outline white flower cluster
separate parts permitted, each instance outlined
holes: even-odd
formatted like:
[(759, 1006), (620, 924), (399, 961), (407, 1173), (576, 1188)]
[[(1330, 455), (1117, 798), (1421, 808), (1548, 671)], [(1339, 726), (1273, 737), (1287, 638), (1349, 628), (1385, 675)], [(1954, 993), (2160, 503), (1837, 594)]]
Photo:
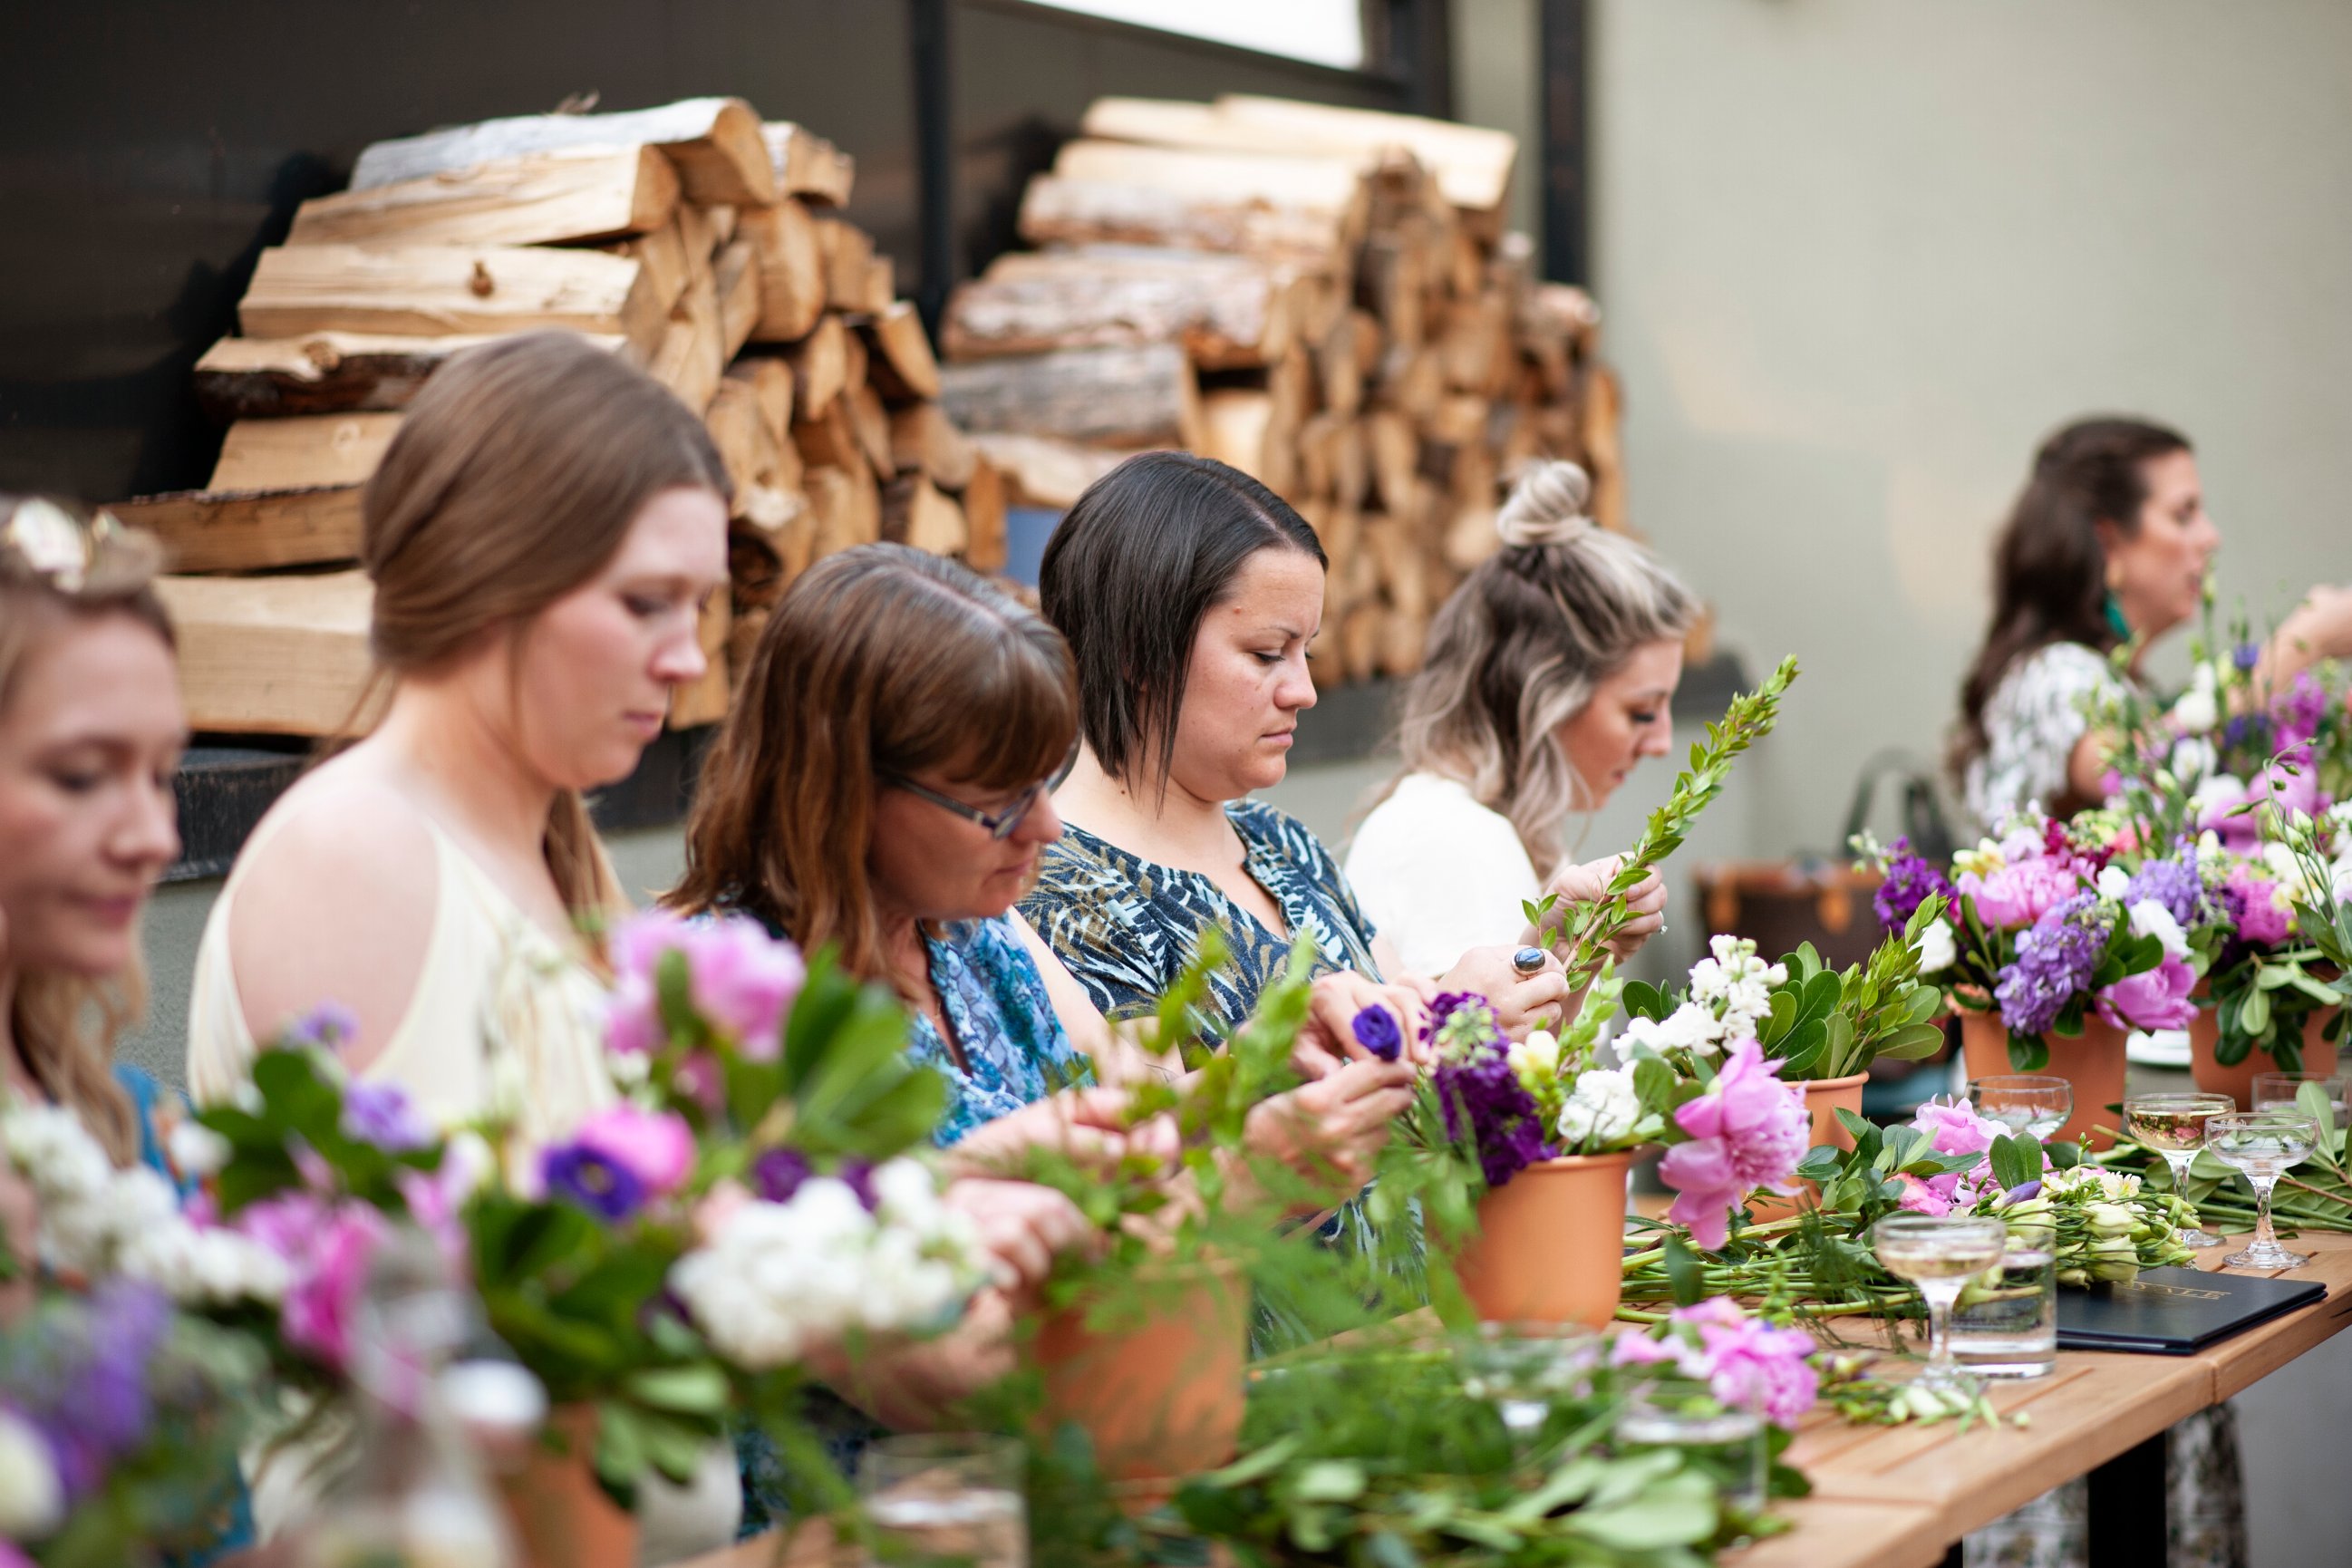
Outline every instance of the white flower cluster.
[(1572, 1152), (1601, 1152), (1631, 1137), (1643, 1113), (1631, 1065), (1612, 1069), (1591, 1068), (1580, 1076), (1562, 1107), (1556, 1129), (1565, 1146)]
[(143, 1165), (118, 1171), (71, 1110), (13, 1100), (0, 1110), (0, 1149), (32, 1185), (39, 1208), (38, 1261), (50, 1271), (94, 1279), (119, 1273), (151, 1281), (182, 1303), (212, 1303), (250, 1299), (274, 1302), (282, 1296), (289, 1279), (286, 1262), (264, 1246), (231, 1231), (196, 1227), (181, 1214), (176, 1193), (164, 1176)]
[(54, 1531), (65, 1518), (65, 1492), (47, 1440), (27, 1423), (13, 1414), (0, 1410), (0, 1540), (32, 1541)]
[(2173, 705), (2169, 714), (2179, 732), (2198, 737), (2210, 733), (2220, 722), (2221, 713), (2220, 691), (2221, 679), (2215, 661), (2200, 661), (2191, 671), (2190, 684)]
[(2044, 1195), (2054, 1196), (2072, 1193), (2080, 1188), (2096, 1188), (2099, 1202), (2121, 1203), (2137, 1196), (2141, 1189), (2141, 1179), (2137, 1175), (2084, 1163), (2070, 1169), (2051, 1169), (2044, 1173), (2042, 1189)]
[(1710, 938), (1711, 956), (1698, 961), (1690, 970), (1691, 997), (1664, 1021), (1633, 1018), (1624, 1030), (1627, 1045), (1644, 1045), (1661, 1053), (1681, 1048), (1697, 1056), (1710, 1056), (1742, 1040), (1755, 1037), (1758, 1023), (1770, 1012), (1772, 987), (1787, 983), (1786, 965), (1761, 962), (1753, 941), (1718, 933)]
[(855, 1333), (917, 1333), (942, 1329), (987, 1275), (986, 1261), (969, 1217), (943, 1205), (930, 1171), (910, 1159), (882, 1163), (872, 1174), (877, 1207), (869, 1214), (847, 1183), (828, 1176), (806, 1179), (787, 1203), (748, 1201), (724, 1220), (708, 1246), (686, 1256), (672, 1268), (670, 1282), (702, 1331), (723, 1355), (748, 1370), (766, 1370), (793, 1363), (814, 1347), (837, 1342)]

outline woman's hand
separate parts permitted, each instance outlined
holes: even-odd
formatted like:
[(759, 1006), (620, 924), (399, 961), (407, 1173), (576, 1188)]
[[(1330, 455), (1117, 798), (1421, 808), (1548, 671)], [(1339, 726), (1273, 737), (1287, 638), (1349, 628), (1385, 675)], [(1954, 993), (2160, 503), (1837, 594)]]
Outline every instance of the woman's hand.
[[(1626, 898), (1630, 919), (1607, 947), (1621, 963), (1632, 957), (1652, 936), (1663, 931), (1667, 892), (1662, 875), (1654, 868)], [(1564, 865), (1554, 872), (1543, 893), (1557, 897), (1560, 905), (1597, 904), (1608, 896), (1608, 889), (1622, 865), (1623, 857), (1613, 856), (1581, 865)], [(1529, 942), (1542, 946), (1541, 933), (1530, 931)]]
[(1525, 976), (1513, 964), (1516, 949), (1504, 947), (1472, 948), (1437, 984), (1440, 992), (1474, 992), (1486, 997), (1505, 1032), (1517, 1039), (1534, 1027), (1556, 1027), (1559, 1022), (1559, 1007), (1568, 993), (1567, 977), (1558, 956), (1545, 952), (1544, 966)]
[(1379, 984), (1354, 971), (1339, 971), (1320, 976), (1311, 984), (1309, 1014), (1294, 1045), (1293, 1066), (1304, 1079), (1318, 1081), (1349, 1061), (1373, 1059), (1373, 1054), (1358, 1039), (1353, 1024), (1359, 1013), (1369, 1006), (1385, 1009), (1399, 1029), (1404, 1060), (1424, 1060), (1429, 1048), (1420, 1037), (1428, 1016), (1424, 995), (1416, 986)]
[(1087, 1169), (1109, 1173), (1132, 1154), (1172, 1162), (1177, 1153), (1175, 1127), (1164, 1117), (1129, 1127), (1131, 1091), (1122, 1088), (1065, 1089), (977, 1128), (946, 1152), (947, 1166), (958, 1176), (1001, 1177), (1017, 1174), (1031, 1149), (1050, 1149)]
[(1270, 1159), (1311, 1180), (1328, 1184), (1335, 1198), (1345, 1199), (1369, 1181), (1393, 1120), (1409, 1107), (1413, 1098), (1414, 1070), (1408, 1063), (1370, 1059), (1352, 1061), (1314, 1082), (1261, 1103), (1249, 1112), (1244, 1124), (1244, 1145), (1251, 1152)]
[(2271, 645), (2275, 666), (2270, 672), (2270, 685), (2283, 685), (2291, 680), (2294, 673), (2322, 659), (2352, 657), (2352, 588), (2322, 584), (2312, 587), (2282, 624)]
[(944, 1204), (971, 1216), (993, 1266), (999, 1289), (1017, 1297), (1031, 1296), (1045, 1281), (1058, 1255), (1091, 1247), (1100, 1241), (1099, 1234), (1068, 1197), (1054, 1189), (1024, 1182), (969, 1178), (953, 1181), (943, 1194)]

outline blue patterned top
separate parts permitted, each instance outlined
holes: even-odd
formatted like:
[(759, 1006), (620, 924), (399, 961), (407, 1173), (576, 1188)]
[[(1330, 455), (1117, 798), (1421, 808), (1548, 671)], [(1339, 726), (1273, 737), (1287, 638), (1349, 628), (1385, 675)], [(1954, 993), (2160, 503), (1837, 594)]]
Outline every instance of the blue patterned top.
[(1038, 969), (1007, 916), (949, 924), (938, 935), (925, 934), (931, 980), (967, 1066), (961, 1068), (928, 1016), (916, 1013), (908, 1049), (910, 1058), (937, 1069), (950, 1084), (951, 1099), (933, 1140), (941, 1146), (955, 1144), (980, 1126), (1090, 1078), (1091, 1065), (1073, 1046), (1054, 1010)]
[[(1078, 826), (1067, 826), (1061, 839), (1045, 848), (1039, 885), (1021, 902), (1020, 910), (1108, 1018), (1142, 1015), (1173, 984), (1195, 953), (1205, 928), (1220, 927), (1232, 952), (1225, 966), (1210, 976), (1210, 990), (1223, 1028), (1235, 1027), (1249, 1016), (1264, 988), (1282, 977), (1292, 937), (1268, 929), (1203, 874), (1149, 862)], [(1279, 907), (1291, 933), (1311, 933), (1317, 948), (1316, 974), (1349, 968), (1375, 980), (1381, 978), (1370, 951), (1374, 933), (1341, 869), (1320, 841), (1298, 821), (1264, 803), (1244, 799), (1224, 808), (1244, 846), (1245, 869)]]

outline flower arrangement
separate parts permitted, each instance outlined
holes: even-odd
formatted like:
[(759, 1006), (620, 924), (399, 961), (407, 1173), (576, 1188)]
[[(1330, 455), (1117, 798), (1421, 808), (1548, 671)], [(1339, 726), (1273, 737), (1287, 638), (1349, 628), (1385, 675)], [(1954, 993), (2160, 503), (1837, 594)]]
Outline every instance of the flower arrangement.
[(1815, 1339), (1801, 1330), (1777, 1326), (1747, 1312), (1730, 1297), (1717, 1296), (1674, 1309), (1654, 1325), (1623, 1328), (1612, 1336), (1610, 1363), (1621, 1369), (1669, 1365), (1681, 1376), (1703, 1387), (1722, 1408), (1745, 1410), (1790, 1431), (1814, 1405), (1819, 1389)]
[(0, 1565), (154, 1564), (171, 1554), (209, 1548), (222, 1540), (236, 1501), (237, 1452), (263, 1355), (250, 1340), (176, 1310), (158, 1286), (117, 1275), (82, 1294), (55, 1289), (44, 1293), (28, 1316), (0, 1335)]

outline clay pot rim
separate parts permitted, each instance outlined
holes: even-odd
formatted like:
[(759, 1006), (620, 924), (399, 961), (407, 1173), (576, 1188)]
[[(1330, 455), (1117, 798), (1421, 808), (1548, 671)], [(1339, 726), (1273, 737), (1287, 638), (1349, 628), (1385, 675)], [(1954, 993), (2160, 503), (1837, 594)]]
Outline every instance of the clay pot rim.
[(1780, 1080), (1785, 1084), (1800, 1086), (1809, 1090), (1816, 1089), (1826, 1089), (1850, 1088), (1866, 1084), (1870, 1078), (1870, 1071), (1866, 1068), (1861, 1072), (1831, 1079), (1792, 1079)]
[(1591, 1154), (1570, 1154), (1532, 1162), (1517, 1173), (1544, 1169), (1562, 1170), (1619, 1163), (1629, 1163), (1635, 1156), (1655, 1146), (1643, 1143), (1618, 1151)]

